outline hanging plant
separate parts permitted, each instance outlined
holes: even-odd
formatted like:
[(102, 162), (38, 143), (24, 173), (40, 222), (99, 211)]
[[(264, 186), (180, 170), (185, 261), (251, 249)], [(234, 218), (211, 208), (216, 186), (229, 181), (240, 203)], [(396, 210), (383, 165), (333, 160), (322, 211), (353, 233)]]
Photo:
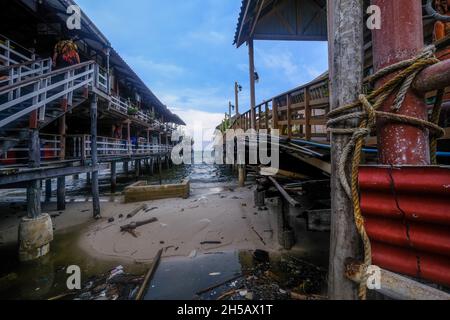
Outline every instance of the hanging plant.
[(132, 116), (137, 114), (138, 113), (138, 109), (134, 107), (128, 107), (127, 114), (128, 112), (128, 115)]

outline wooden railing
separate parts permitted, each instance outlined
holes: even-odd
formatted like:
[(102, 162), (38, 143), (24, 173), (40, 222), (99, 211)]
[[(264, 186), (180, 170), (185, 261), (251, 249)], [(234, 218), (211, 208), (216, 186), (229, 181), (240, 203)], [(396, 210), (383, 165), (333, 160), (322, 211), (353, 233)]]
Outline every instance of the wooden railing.
[(36, 59), (36, 55), (29, 50), (23, 47), (0, 34), (0, 61), (3, 66), (8, 66), (18, 64), (29, 61), (32, 61)]
[[(138, 145), (130, 143), (126, 140), (106, 137), (97, 137), (97, 153), (99, 158), (111, 156), (147, 155), (150, 155), (168, 152), (171, 150), (171, 147), (166, 145), (159, 145), (149, 144), (145, 139), (140, 138)], [(91, 136), (87, 135), (68, 135), (69, 151), (69, 158), (74, 159), (87, 159), (91, 157)]]
[[(44, 162), (49, 161), (53, 161), (59, 159), (60, 155), (61, 147), (61, 135), (40, 134), (40, 141), (41, 161)], [(9, 151), (3, 154), (0, 160), (0, 165), (10, 165), (15, 164), (28, 163), (29, 155), (29, 148), (26, 141), (25, 141), (8, 150)]]
[[(329, 111), (329, 92), (328, 79), (324, 78), (310, 83), (274, 97), (260, 104), (255, 107), (255, 115), (256, 119), (255, 126), (255, 130), (265, 129), (269, 130), (276, 129), (280, 130), (280, 135), (290, 138), (301, 138), (307, 140), (317, 139), (328, 140), (328, 135), (326, 129), (326, 115)], [(239, 129), (247, 130), (251, 128), (251, 112), (247, 111), (236, 118), (232, 125), (233, 129)]]

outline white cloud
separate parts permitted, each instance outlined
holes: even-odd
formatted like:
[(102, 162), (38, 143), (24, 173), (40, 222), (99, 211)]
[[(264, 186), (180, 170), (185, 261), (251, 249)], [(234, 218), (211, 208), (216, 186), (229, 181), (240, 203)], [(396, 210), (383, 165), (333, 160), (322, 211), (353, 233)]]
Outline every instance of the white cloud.
[(156, 74), (159, 77), (169, 78), (178, 77), (185, 73), (185, 69), (175, 64), (163, 62), (156, 62), (143, 56), (136, 56), (124, 55), (124, 59), (133, 69), (138, 70), (143, 74), (148, 73)]
[(307, 81), (311, 80), (317, 77), (324, 72), (319, 70), (313, 66), (309, 65), (302, 65), (295, 63), (295, 58), (291, 51), (270, 50), (270, 51), (265, 50), (261, 50), (255, 49), (262, 67), (269, 69), (277, 70), (281, 70), (288, 81), (294, 85), (300, 85)]
[[(201, 146), (205, 144), (204, 142), (210, 142), (212, 139), (216, 128), (222, 121), (225, 114), (208, 112), (200, 110), (194, 109), (170, 108), (170, 110), (180, 116), (186, 124), (186, 134), (190, 136), (194, 137), (195, 141), (194, 150), (201, 150)], [(203, 143), (199, 142), (203, 139)]]

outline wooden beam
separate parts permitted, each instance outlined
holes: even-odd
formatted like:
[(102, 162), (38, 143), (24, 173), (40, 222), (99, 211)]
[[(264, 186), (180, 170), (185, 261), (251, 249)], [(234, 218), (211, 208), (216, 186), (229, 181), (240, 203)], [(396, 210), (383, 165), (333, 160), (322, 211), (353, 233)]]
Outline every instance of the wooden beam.
[(254, 55), (254, 43), (252, 37), (248, 40), (249, 62), (250, 84), (250, 107), (251, 113), (250, 111), (251, 117), (250, 121), (251, 125), (250, 128), (252, 129), (256, 129), (256, 116), (255, 109), (256, 103), (255, 82), (255, 76)]
[[(40, 216), (41, 212), (41, 191), (40, 180), (36, 180), (29, 181), (27, 189), (27, 215), (29, 219), (34, 219)], [(29, 168), (40, 168), (40, 142), (39, 133), (38, 129), (32, 128), (29, 132)]]
[(301, 205), (301, 203), (292, 198), (283, 188), (273, 177), (269, 177), (269, 179), (274, 185), (281, 194), (289, 203), (290, 204), (295, 207), (300, 207)]
[(291, 139), (292, 137), (292, 123), (291, 102), (291, 95), (289, 94), (286, 95), (287, 103), (287, 129), (288, 139)]
[[(385, 296), (397, 300), (434, 300), (432, 301), (442, 300), (446, 301), (450, 300), (450, 294), (418, 282), (410, 278), (382, 269), (380, 269), (380, 289), (376, 289), (376, 291)], [(363, 264), (353, 260), (349, 259), (346, 264), (346, 277), (352, 281), (359, 284), (361, 281), (364, 270)]]
[[(98, 98), (96, 94), (92, 94), (90, 99), (91, 99), (90, 109), (91, 123), (91, 154), (92, 164), (93, 168), (97, 167), (98, 163), (97, 142), (97, 136), (98, 108), (97, 104), (98, 102)], [(92, 170), (92, 189), (93, 211), (93, 218), (97, 219), (101, 218), (100, 206), (99, 195), (99, 183), (98, 178), (99, 172), (96, 170)]]
[[(364, 28), (363, 21), (363, 1), (357, 0), (329, 0), (328, 5), (328, 29), (329, 39), (333, 39), (330, 43), (329, 49), (331, 89), (330, 100), (331, 109), (335, 109), (349, 104), (357, 100), (358, 94), (362, 92), (363, 74), (363, 49), (364, 43), (363, 32)], [(331, 238), (328, 292), (331, 300), (358, 300), (358, 288), (345, 277), (345, 260), (349, 257), (357, 257), (360, 253), (360, 239), (355, 226), (352, 205), (340, 182), (338, 166), (343, 150), (350, 139), (350, 135), (333, 135), (331, 143), (331, 193), (332, 199)]]
[(275, 130), (279, 129), (278, 128), (278, 120), (279, 122), (278, 115), (278, 106), (275, 98), (274, 100), (273, 98), (272, 103), (272, 110), (273, 114), (272, 119), (272, 128)]

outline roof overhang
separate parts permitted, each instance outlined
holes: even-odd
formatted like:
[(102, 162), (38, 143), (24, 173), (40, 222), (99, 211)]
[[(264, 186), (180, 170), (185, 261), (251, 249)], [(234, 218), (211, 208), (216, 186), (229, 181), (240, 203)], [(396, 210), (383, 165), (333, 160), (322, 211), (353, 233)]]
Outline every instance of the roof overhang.
[(240, 13), (234, 41), (234, 44), (239, 47), (250, 39), (261, 40), (282, 40), (327, 41), (327, 23), (326, 0), (243, 0)]

